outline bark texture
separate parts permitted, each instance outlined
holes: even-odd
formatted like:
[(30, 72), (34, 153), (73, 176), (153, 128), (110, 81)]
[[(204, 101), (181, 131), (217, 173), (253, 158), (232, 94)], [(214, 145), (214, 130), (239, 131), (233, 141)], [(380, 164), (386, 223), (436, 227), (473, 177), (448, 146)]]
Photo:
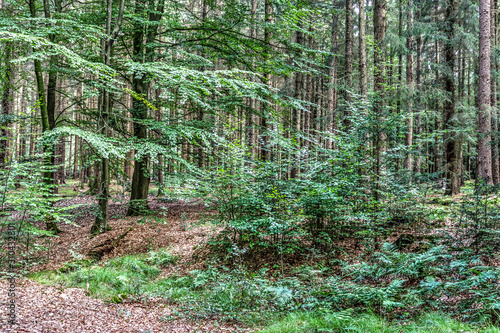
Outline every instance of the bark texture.
[(477, 170), (478, 180), (489, 184), (493, 184), (491, 160), (491, 95), (491, 87), (490, 58), (491, 54), (490, 49), (490, 20), (491, 16), (490, 11), (490, 0), (480, 0), (479, 13), (479, 96), (478, 131), (479, 136), (477, 150), (478, 150), (477, 165)]
[(444, 82), (445, 90), (448, 95), (443, 104), (443, 116), (444, 128), (448, 134), (446, 138), (444, 146), (446, 162), (446, 176), (447, 184), (445, 192), (446, 195), (454, 195), (460, 192), (457, 144), (455, 137), (456, 133), (454, 129), (453, 118), (455, 114), (455, 68), (455, 52), (453, 42), (455, 33), (454, 26), (456, 18), (456, 12), (458, 4), (456, 0), (447, 0), (446, 4), (445, 19), (445, 31), (447, 39), (443, 48), (445, 65), (447, 68), (446, 75), (444, 75)]

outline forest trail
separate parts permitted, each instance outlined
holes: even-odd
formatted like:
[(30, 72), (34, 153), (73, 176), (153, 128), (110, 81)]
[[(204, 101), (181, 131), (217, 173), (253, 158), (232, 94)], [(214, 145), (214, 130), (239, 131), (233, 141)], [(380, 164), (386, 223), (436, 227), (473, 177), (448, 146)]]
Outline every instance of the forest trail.
[(77, 288), (59, 288), (43, 285), (27, 279), (18, 282), (16, 290), (17, 297), (16, 301), (17, 325), (11, 326), (5, 326), (6, 318), (6, 307), (8, 286), (5, 280), (0, 281), (0, 302), (2, 306), (0, 312), (0, 332), (23, 332), (36, 333), (55, 332), (59, 333), (70, 332), (94, 332), (105, 333), (134, 332), (138, 333), (169, 332), (173, 333), (190, 332), (231, 332), (240, 331), (236, 327), (226, 326), (217, 326), (212, 322), (203, 322), (193, 323), (182, 319), (168, 320), (175, 312), (175, 308), (155, 300), (139, 303), (105, 304), (103, 300), (93, 298), (85, 295), (85, 291)]

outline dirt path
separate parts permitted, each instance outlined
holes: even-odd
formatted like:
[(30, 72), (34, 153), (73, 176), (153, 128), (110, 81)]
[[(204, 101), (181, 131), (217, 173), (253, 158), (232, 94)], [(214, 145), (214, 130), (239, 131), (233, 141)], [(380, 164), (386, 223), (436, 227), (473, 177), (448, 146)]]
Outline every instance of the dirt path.
[(250, 330), (241, 330), (233, 326), (219, 326), (213, 322), (206, 322), (194, 323), (181, 319), (171, 320), (167, 319), (174, 313), (174, 308), (158, 302), (141, 303), (107, 304), (100, 300), (86, 296), (83, 290), (72, 288), (61, 289), (43, 285), (30, 280), (23, 280), (18, 283), (16, 291), (16, 300), (17, 326), (6, 325), (7, 311), (7, 282), (3, 280), (0, 283), (0, 332), (28, 332), (32, 333), (47, 332), (55, 332), (59, 333), (68, 332), (74, 333), (87, 332), (105, 333), (132, 332), (148, 333), (159, 332), (242, 332)]

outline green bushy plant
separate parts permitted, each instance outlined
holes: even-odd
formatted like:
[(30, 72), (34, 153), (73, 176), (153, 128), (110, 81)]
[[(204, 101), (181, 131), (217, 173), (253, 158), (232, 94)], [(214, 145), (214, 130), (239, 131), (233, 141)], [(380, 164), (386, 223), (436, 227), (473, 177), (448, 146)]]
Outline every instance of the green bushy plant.
[[(209, 170), (199, 179), (197, 193), (208, 201), (210, 206), (218, 211), (210, 217), (212, 221), (225, 227), (219, 237), (211, 242), (214, 248), (231, 253), (233, 244), (248, 248), (247, 257), (254, 257), (258, 250), (266, 255), (273, 254), (277, 263), (282, 267), (287, 256), (305, 252), (311, 248), (327, 253), (335, 248), (335, 243), (348, 238), (355, 239), (367, 249), (378, 249), (383, 240), (397, 227), (414, 227), (425, 219), (425, 211), (421, 194), (411, 175), (397, 165), (405, 155), (399, 152), (401, 146), (391, 147), (382, 159), (382, 172), (374, 173), (374, 165), (379, 162), (367, 148), (370, 136), (378, 135), (380, 120), (366, 118), (366, 109), (369, 105), (353, 103), (350, 107), (352, 112), (352, 127), (344, 132), (322, 133), (324, 141), (314, 135), (293, 132), (291, 137), (284, 137), (284, 131), (275, 130), (267, 132), (269, 156), (264, 160), (247, 160), (248, 153), (239, 142), (229, 143), (216, 152), (223, 163)], [(399, 128), (394, 125), (398, 119), (388, 114), (385, 131), (397, 137)], [(336, 149), (329, 149), (324, 143), (329, 140), (335, 143)], [(299, 136), (303, 144), (298, 143)]]
[[(3, 165), (0, 171), (0, 239), (0, 276), (9, 275), (23, 275), (29, 272), (31, 267), (45, 261), (44, 252), (50, 244), (53, 233), (39, 226), (47, 221), (52, 221), (56, 224), (67, 223), (72, 225), (68, 211), (78, 206), (60, 207), (55, 203), (59, 200), (53, 193), (53, 185), (48, 185), (42, 181), (42, 171), (47, 169), (40, 163), (44, 155), (38, 154), (29, 159), (15, 159)], [(8, 258), (5, 245), (13, 240), (15, 244), (15, 272), (7, 271), (8, 266), (5, 262)]]
[(342, 309), (360, 306), (387, 315), (398, 315), (408, 311), (442, 310), (464, 319), (479, 321), (498, 321), (500, 294), (500, 269), (481, 265), (481, 260), (467, 252), (454, 253), (444, 246), (434, 247), (423, 253), (400, 253), (392, 244), (384, 244), (380, 252), (375, 253), (368, 261), (352, 265), (345, 264), (343, 268), (344, 278), (332, 277), (322, 284), (314, 294), (319, 300), (328, 301), (338, 309)]
[(456, 206), (454, 210), (453, 217), (459, 224), (459, 232), (455, 235), (453, 245), (459, 247), (473, 246), (477, 254), (481, 254), (489, 256), (497, 254), (500, 249), (500, 209), (498, 205), (499, 186), (494, 186), (488, 185), (481, 181), (475, 185), (474, 189), (461, 200)]
[(176, 264), (179, 259), (179, 255), (174, 255), (171, 250), (164, 249), (160, 249), (156, 251), (152, 251), (148, 252), (148, 258), (145, 260), (150, 264), (162, 267), (166, 267), (170, 265)]

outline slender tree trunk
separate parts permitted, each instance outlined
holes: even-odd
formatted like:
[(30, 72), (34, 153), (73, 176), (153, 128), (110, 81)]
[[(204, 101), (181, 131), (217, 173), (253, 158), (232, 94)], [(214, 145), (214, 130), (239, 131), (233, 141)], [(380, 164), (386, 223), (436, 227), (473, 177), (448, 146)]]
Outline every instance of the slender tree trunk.
[[(42, 128), (42, 133), (49, 131), (54, 128), (55, 94), (55, 84), (57, 76), (54, 72), (49, 72), (49, 77), (47, 90), (47, 94), (46, 94), (41, 61), (35, 58), (34, 63), (34, 68), (38, 98), (41, 116)], [(54, 149), (52, 144), (48, 143), (43, 146), (44, 155), (43, 164), (44, 168), (43, 175), (43, 181), (47, 189), (47, 196), (53, 195), (54, 183)], [(60, 230), (51, 216), (46, 216), (46, 229), (55, 233), (59, 233)], [(29, 3), (31, 17), (36, 18), (37, 16), (35, 0), (30, 0)], [(48, 1), (44, 0), (44, 5), (45, 17), (50, 19), (50, 9), (48, 6)], [(53, 55), (50, 59), (51, 63), (56, 60)], [(53, 40), (52, 35), (49, 39)]]
[[(109, 157), (103, 156), (101, 159), (101, 175), (99, 185), (98, 202), (99, 210), (91, 230), (92, 234), (104, 233), (110, 230), (108, 208), (109, 204), (110, 164)], [(111, 66), (111, 58), (113, 50), (113, 44), (119, 33), (122, 21), (124, 9), (124, 0), (120, 0), (118, 17), (117, 18), (115, 28), (111, 31), (112, 19), (112, 10), (113, 0), (107, 0), (106, 15), (106, 38), (103, 42), (103, 48), (102, 53), (105, 66)], [(109, 118), (111, 110), (111, 97), (108, 89), (102, 90), (102, 107), (101, 111), (102, 125), (102, 135), (106, 137), (110, 137)]]
[[(491, 113), (492, 131), (493, 135), (491, 148), (492, 152), (492, 172), (493, 184), (500, 184), (500, 169), (498, 143), (498, 120), (497, 97), (497, 86), (496, 82), (497, 68), (497, 58), (495, 52), (491, 52), (491, 72), (493, 76), (491, 79)], [(491, 48), (494, 50), (497, 44), (496, 22), (497, 14), (496, 0), (491, 0), (491, 25)]]
[[(441, 159), (440, 140), (438, 136), (434, 134), (433, 159), (433, 163), (434, 165), (433, 172), (440, 175), (441, 169)], [(437, 98), (433, 101), (435, 105), (434, 128), (435, 133), (438, 133), (441, 128), (441, 125), (439, 120), (439, 116), (441, 105), (441, 101)], [(440, 49), (440, 45), (437, 39), (434, 43), (435, 53), (435, 64), (439, 65), (441, 64)], [(435, 4), (435, 22), (437, 25), (438, 19), (438, 1)], [(440, 81), (440, 74), (437, 66), (436, 66), (435, 75), (435, 81), (438, 82)]]
[[(333, 134), (336, 128), (336, 115), (337, 93), (336, 87), (337, 63), (335, 56), (331, 56), (330, 61), (328, 66), (329, 70), (328, 74), (329, 78), (327, 92), (327, 112), (326, 117), (327, 121), (326, 130), (331, 134)], [(337, 18), (335, 15), (332, 19), (331, 43), (332, 43), (331, 51), (334, 52), (336, 47), (338, 35), (337, 24)], [(334, 141), (329, 138), (326, 142), (326, 148), (331, 150), (334, 146)]]
[(8, 153), (10, 137), (11, 137), (9, 116), (13, 114), (13, 90), (14, 68), (10, 61), (11, 61), (13, 49), (11, 42), (6, 42), (4, 47), (5, 75), (5, 79), (3, 83), (4, 86), (1, 103), (3, 121), (0, 124), (0, 165), (6, 163), (8, 160)]
[[(255, 160), (258, 154), (257, 145), (257, 132), (256, 127), (258, 122), (258, 118), (255, 113), (257, 108), (257, 102), (255, 98), (250, 98), (249, 101), (250, 115), (248, 116), (247, 129), (247, 143), (250, 148), (250, 156), (251, 160)], [(258, 7), (258, 0), (252, 0), (251, 7), (251, 14), (253, 19), (255, 19)], [(253, 39), (257, 39), (257, 30), (253, 26), (250, 30), (250, 37)]]
[(445, 31), (447, 39), (444, 46), (444, 60), (447, 70), (444, 76), (445, 91), (449, 94), (443, 104), (443, 118), (444, 128), (448, 134), (445, 141), (446, 173), (447, 184), (445, 194), (448, 195), (454, 195), (460, 193), (457, 143), (455, 137), (456, 133), (454, 129), (453, 118), (455, 114), (455, 51), (453, 41), (455, 34), (454, 26), (456, 18), (457, 0), (447, 0), (446, 4)]
[(359, 0), (359, 67), (360, 93), (362, 97), (366, 99), (367, 95), (367, 88), (368, 84), (367, 79), (368, 78), (367, 71), (367, 62), (366, 39), (366, 5), (365, 0)]
[[(302, 145), (302, 141), (298, 134), (302, 129), (301, 125), (302, 113), (302, 109), (296, 109), (293, 111), (292, 122), (295, 126), (296, 132), (296, 149), (299, 151)], [(304, 84), (305, 74), (298, 72), (295, 78), (295, 98), (299, 100), (304, 100)], [(301, 158), (300, 153), (296, 153), (294, 157), (295, 163), (291, 171), (291, 177), (294, 178), (298, 176), (301, 164)], [(304, 42), (303, 33), (302, 31), (296, 31), (296, 43), (302, 46)], [(301, 52), (298, 52), (297, 57), (302, 57)], [(301, 25), (299, 22), (299, 28)], [(302, 59), (298, 60), (302, 62)]]
[[(308, 111), (304, 113), (304, 125), (303, 130), (307, 139), (303, 142), (304, 156), (304, 163), (303, 168), (307, 167), (309, 157), (311, 134), (311, 124), (312, 120), (311, 116), (313, 112), (311, 105), (307, 107)], [(308, 102), (313, 102), (313, 95), (314, 87), (313, 78), (311, 74), (307, 74), (305, 82), (305, 100)], [(308, 44), (308, 48), (312, 49), (314, 48), (313, 44), (312, 29), (311, 23), (309, 27)]]
[[(403, 82), (402, 72), (403, 68), (403, 52), (400, 50), (398, 50), (398, 72), (397, 81), (396, 88), (397, 86), (397, 91), (396, 114), (400, 115), (401, 111), (401, 89)], [(399, 0), (398, 13), (398, 35), (401, 40), (403, 37), (403, 5), (402, 0)], [(413, 0), (408, 0), (408, 6), (410, 6), (410, 2)], [(410, 9), (408, 15), (412, 15), (411, 10)], [(400, 159), (398, 157), (398, 165)], [(407, 47), (408, 45), (408, 39), (407, 41)], [(407, 162), (406, 158), (404, 162)], [(392, 87), (392, 82), (390, 84)]]
[(407, 45), (408, 53), (406, 58), (407, 62), (406, 73), (406, 83), (408, 87), (408, 97), (407, 101), (408, 109), (408, 114), (406, 120), (406, 124), (407, 130), (405, 139), (407, 148), (408, 150), (405, 161), (405, 167), (411, 173), (413, 169), (411, 152), (413, 144), (413, 109), (412, 111), (413, 103), (414, 84), (413, 61), (414, 61), (413, 56), (414, 39), (413, 36), (413, 1), (409, 0), (408, 5), (409, 9), (408, 12)]
[[(270, 58), (271, 42), (271, 28), (270, 26), (272, 22), (272, 9), (271, 0), (265, 0), (264, 5), (264, 17), (265, 23), (264, 36), (264, 40), (266, 44), (267, 49), (264, 54), (265, 62), (269, 62)], [(264, 114), (260, 121), (262, 121), (261, 126), (261, 131), (270, 131), (270, 126), (269, 121), (272, 120), (272, 111), (269, 105), (265, 104), (263, 108)], [(270, 136), (268, 135), (263, 136), (262, 156), (264, 161), (268, 161), (271, 160)], [(265, 84), (269, 86), (272, 85), (270, 68), (265, 70), (263, 79)]]
[(422, 93), (422, 36), (419, 34), (417, 38), (417, 56), (416, 81), (418, 94), (417, 101), (417, 107), (418, 109), (416, 115), (416, 130), (415, 135), (418, 141), (417, 154), (415, 158), (415, 172), (418, 176), (421, 172), (421, 152), (422, 148), (421, 144), (422, 124), (422, 119), (421, 114), (422, 106), (420, 94)]
[[(351, 100), (349, 90), (352, 86), (352, 72), (353, 50), (353, 0), (346, 0), (345, 15), (346, 15), (345, 22), (345, 46), (344, 69), (344, 85), (343, 89), (344, 95), (344, 101), (348, 104)], [(346, 104), (343, 123), (346, 128), (350, 127), (351, 123), (349, 117), (351, 116), (350, 109)]]
[(386, 29), (386, 0), (374, 0), (374, 13), (373, 17), (374, 23), (374, 90), (375, 92), (374, 111), (378, 120), (376, 126), (376, 131), (374, 148), (376, 165), (374, 169), (375, 177), (375, 185), (374, 198), (377, 203), (379, 199), (379, 184), (383, 163), (382, 158), (383, 154), (386, 150), (386, 134), (381, 126), (385, 119), (384, 101), (385, 93), (385, 48), (384, 44)]
[(491, 113), (490, 106), (491, 100), (490, 45), (490, 20), (491, 16), (490, 9), (490, 0), (480, 0), (479, 15), (479, 102), (478, 125), (479, 138), (478, 139), (477, 177), (479, 181), (483, 181), (489, 184), (493, 183), (491, 163)]

